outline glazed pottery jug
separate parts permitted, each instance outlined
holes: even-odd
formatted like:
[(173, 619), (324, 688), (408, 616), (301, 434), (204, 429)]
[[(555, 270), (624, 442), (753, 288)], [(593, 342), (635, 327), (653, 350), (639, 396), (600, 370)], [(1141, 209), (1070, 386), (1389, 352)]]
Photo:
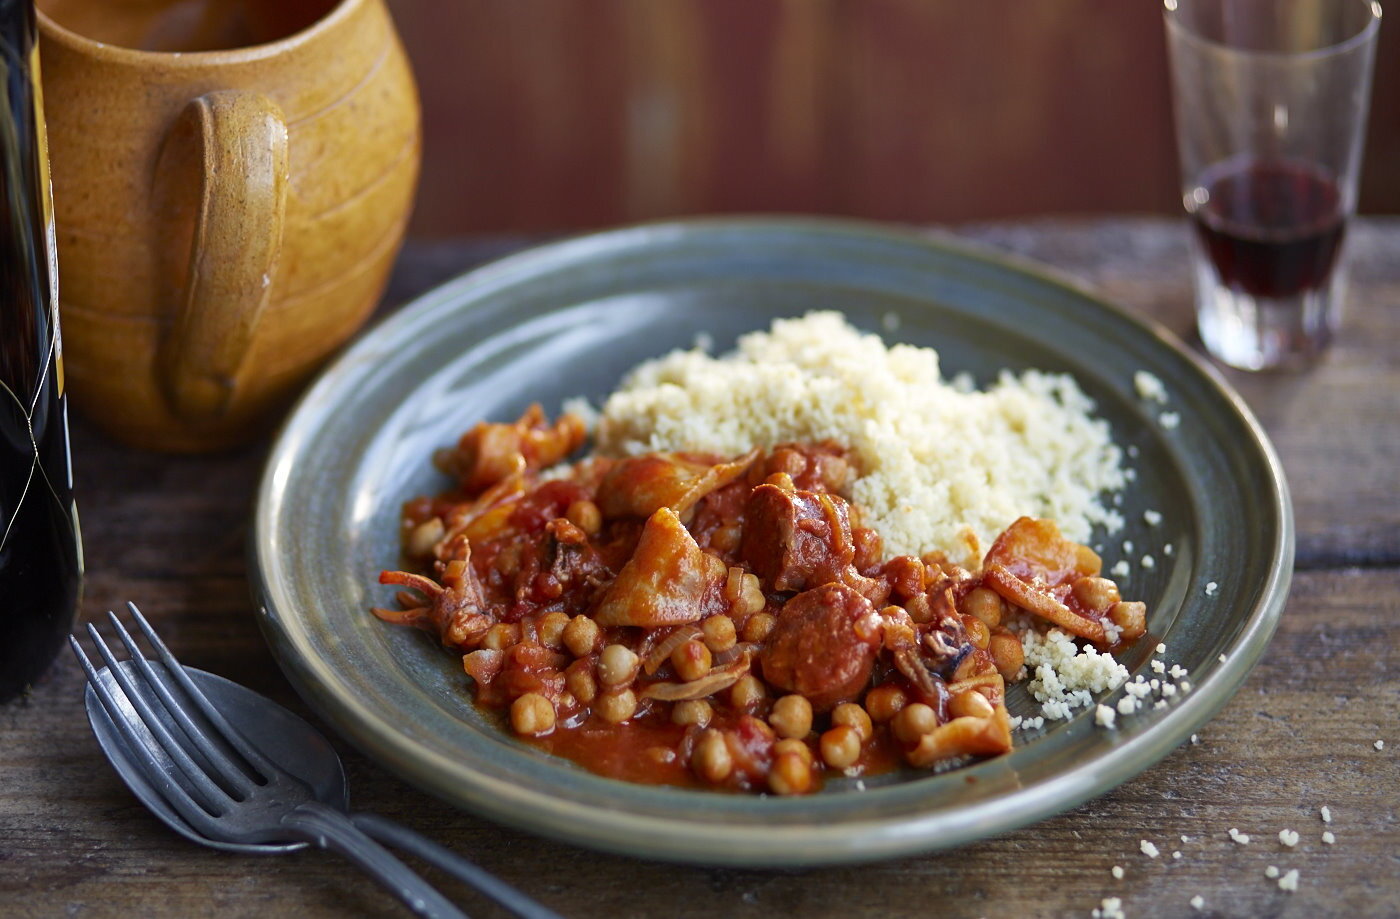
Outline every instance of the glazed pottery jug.
[(364, 322), (382, 293), (407, 221), (419, 168), (420, 130), (416, 88), (384, 0), (39, 0), (43, 86), (49, 130), (67, 376), (74, 403), (111, 435), (140, 446), (177, 451), (219, 449), (257, 434), (317, 366)]

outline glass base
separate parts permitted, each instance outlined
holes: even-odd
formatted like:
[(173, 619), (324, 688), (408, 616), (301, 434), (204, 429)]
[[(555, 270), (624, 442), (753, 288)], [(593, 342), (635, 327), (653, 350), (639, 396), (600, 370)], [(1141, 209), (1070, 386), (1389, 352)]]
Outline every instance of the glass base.
[(1341, 305), (1345, 294), (1345, 272), (1343, 264), (1336, 266), (1327, 284), (1288, 298), (1260, 298), (1222, 285), (1213, 266), (1198, 252), (1196, 259), (1196, 299), (1198, 328), (1204, 345), (1213, 357), (1235, 368), (1248, 371), (1301, 369), (1315, 364), (1331, 343), (1339, 326)]

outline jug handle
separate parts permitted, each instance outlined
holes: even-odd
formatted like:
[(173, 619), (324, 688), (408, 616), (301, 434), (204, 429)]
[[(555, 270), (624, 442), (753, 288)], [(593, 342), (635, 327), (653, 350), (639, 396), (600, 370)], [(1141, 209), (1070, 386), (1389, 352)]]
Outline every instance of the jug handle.
[(288, 147), (286, 122), (280, 110), (268, 97), (249, 91), (220, 89), (189, 101), (168, 132), (157, 164), (156, 185), (198, 183), (197, 189), (179, 189), (183, 196), (195, 191), (188, 228), (173, 241), (172, 257), (186, 261), (183, 284), (176, 287), (170, 325), (162, 339), (159, 366), (165, 391), (176, 414), (190, 421), (219, 417), (229, 409), (262, 312), (266, 309), (281, 248), (288, 184)]

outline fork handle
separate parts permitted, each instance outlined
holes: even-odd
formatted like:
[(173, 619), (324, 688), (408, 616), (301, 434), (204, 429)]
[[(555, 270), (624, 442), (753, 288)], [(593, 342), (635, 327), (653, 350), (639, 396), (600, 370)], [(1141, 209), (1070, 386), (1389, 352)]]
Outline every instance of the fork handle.
[(373, 840), (344, 814), (315, 802), (298, 806), (282, 818), (281, 824), (296, 837), (347, 857), (408, 907), (413, 913), (426, 919), (467, 919), (466, 915), (386, 849)]
[(369, 813), (356, 813), (349, 816), (354, 825), (376, 840), (407, 852), (420, 858), (483, 894), (521, 919), (562, 919), (558, 914), (536, 902), (510, 885), (452, 851), (409, 829), (380, 816)]

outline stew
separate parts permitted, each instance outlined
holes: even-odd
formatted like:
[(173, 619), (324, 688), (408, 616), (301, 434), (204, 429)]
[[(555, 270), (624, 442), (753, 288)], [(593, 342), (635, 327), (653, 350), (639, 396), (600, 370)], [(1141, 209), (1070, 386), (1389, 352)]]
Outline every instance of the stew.
[(1146, 606), (1123, 600), (1092, 550), (1064, 539), (1052, 521), (1022, 517), (1001, 533), (974, 572), (937, 555), (884, 557), (879, 534), (861, 525), (861, 510), (842, 496), (855, 472), (852, 458), (836, 443), (787, 444), (730, 458), (687, 452), (590, 459), (559, 466), (586, 439), (582, 421), (566, 413), (553, 423), (534, 405), (516, 423), (480, 423), (435, 459), (458, 483), (451, 492), (406, 503), (402, 542), (411, 570), (384, 571), (380, 583), (398, 586), (398, 609), (374, 609), (385, 621), (427, 629), (462, 658), (480, 705), (503, 714), (515, 734), (601, 774), (631, 781), (793, 794), (819, 789), (826, 774), (860, 775), (1007, 752), (1013, 746), (1004, 686), (1024, 675), (1021, 640), (1006, 625), (1017, 608), (1107, 648), (1144, 633)]

